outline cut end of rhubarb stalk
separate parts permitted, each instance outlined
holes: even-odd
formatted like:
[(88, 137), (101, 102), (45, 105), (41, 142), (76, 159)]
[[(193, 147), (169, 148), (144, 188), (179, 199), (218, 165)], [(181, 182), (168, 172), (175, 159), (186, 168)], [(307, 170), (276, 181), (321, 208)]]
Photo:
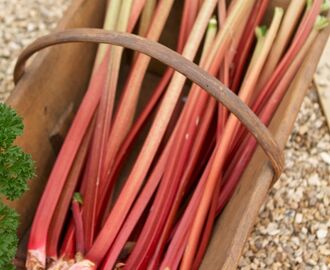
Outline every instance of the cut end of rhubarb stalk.
[(76, 262), (79, 262), (84, 260), (84, 257), (82, 253), (81, 252), (77, 252), (75, 256), (75, 257)]
[(208, 28), (217, 28), (218, 23), (216, 18), (214, 15), (210, 20), (208, 26)]
[(115, 270), (120, 270), (124, 269), (125, 265), (126, 264), (119, 262), (121, 263), (117, 263), (115, 267)]
[(62, 259), (55, 261), (53, 264), (46, 268), (49, 270), (66, 270), (70, 269), (70, 268), (74, 263), (74, 261), (72, 260), (67, 260)]
[(45, 265), (46, 259), (45, 254), (41, 252), (38, 250), (29, 250), (27, 255), (26, 266), (27, 270), (41, 270), (45, 269)]
[(92, 262), (88, 260), (83, 260), (81, 261), (76, 263), (72, 265), (69, 269), (70, 270), (94, 270), (96, 269), (96, 265)]

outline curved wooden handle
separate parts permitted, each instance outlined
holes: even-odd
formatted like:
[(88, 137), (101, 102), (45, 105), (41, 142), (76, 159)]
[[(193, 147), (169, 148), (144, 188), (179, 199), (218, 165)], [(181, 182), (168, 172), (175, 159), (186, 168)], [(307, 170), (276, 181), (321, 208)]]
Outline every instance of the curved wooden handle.
[(284, 166), (284, 159), (281, 151), (278, 145), (272, 137), (269, 131), (253, 112), (237, 96), (218, 80), (195, 64), (169, 48), (158, 43), (132, 34), (107, 31), (102, 29), (84, 28), (77, 28), (60, 31), (47, 35), (38, 39), (26, 48), (20, 55), (16, 64), (14, 72), (14, 78), (15, 84), (23, 76), (26, 62), (31, 55), (44, 48), (57, 44), (77, 42), (104, 43), (120, 46), (140, 52), (158, 60), (174, 69), (185, 76), (205, 90), (219, 101), (228, 109), (243, 123), (256, 139), (269, 158), (274, 169), (276, 180), (280, 175)]

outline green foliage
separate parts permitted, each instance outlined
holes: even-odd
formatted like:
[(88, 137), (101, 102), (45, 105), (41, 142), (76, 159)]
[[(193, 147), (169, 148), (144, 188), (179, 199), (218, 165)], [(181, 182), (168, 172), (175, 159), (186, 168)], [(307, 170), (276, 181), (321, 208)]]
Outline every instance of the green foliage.
[(83, 203), (83, 199), (82, 195), (78, 192), (75, 192), (73, 197), (73, 201), (78, 202), (81, 206)]
[(20, 147), (12, 145), (16, 137), (22, 134), (23, 130), (23, 124), (22, 120), (13, 109), (4, 104), (0, 104), (0, 269), (10, 270), (15, 269), (12, 264), (12, 260), (15, 256), (18, 240), (16, 233), (18, 225), (18, 214), (12, 209), (1, 202), (1, 197), (4, 196), (10, 200), (18, 199), (28, 188), (27, 181), (34, 176), (34, 165), (30, 155), (24, 153)]
[(23, 131), (23, 124), (22, 120), (13, 109), (2, 103), (0, 103), (0, 151), (9, 147), (14, 141), (16, 137), (21, 135)]
[(22, 149), (17, 146), (11, 146), (0, 154), (0, 193), (6, 196), (7, 199), (12, 200), (19, 198), (24, 192), (28, 189), (27, 180), (32, 178), (34, 174), (33, 175), (34, 168), (31, 156), (23, 152)]
[(9, 270), (15, 269), (12, 264), (12, 260), (15, 256), (18, 242), (18, 238), (17, 237), (16, 232), (18, 225), (18, 214), (12, 209), (0, 202), (0, 269)]

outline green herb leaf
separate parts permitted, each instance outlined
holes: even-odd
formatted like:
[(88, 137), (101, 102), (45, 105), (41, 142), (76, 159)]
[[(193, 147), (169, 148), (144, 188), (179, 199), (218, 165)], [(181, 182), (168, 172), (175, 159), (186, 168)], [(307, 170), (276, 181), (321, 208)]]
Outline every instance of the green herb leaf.
[(21, 117), (19, 117), (15, 111), (5, 104), (0, 103), (0, 269), (11, 270), (15, 268), (12, 262), (16, 252), (18, 242), (17, 231), (19, 221), (18, 220), (18, 214), (12, 209), (2, 203), (1, 200), (3, 194), (8, 200), (13, 200), (19, 197), (28, 189), (27, 180), (31, 179), (34, 175), (34, 165), (30, 155), (24, 153), (20, 147), (12, 145), (16, 137), (22, 134), (23, 130), (23, 123)]
[(23, 123), (21, 117), (12, 109), (8, 106), (6, 104), (0, 103), (0, 151), (9, 147), (14, 141), (16, 137), (21, 135), (23, 131)]
[(31, 156), (23, 152), (21, 148), (17, 146), (11, 146), (0, 154), (0, 193), (6, 196), (7, 199), (12, 200), (19, 198), (24, 192), (28, 190), (27, 180), (31, 179), (34, 175), (34, 165), (32, 161)]
[(73, 197), (73, 201), (78, 202), (81, 206), (83, 203), (83, 199), (82, 195), (78, 192), (75, 192)]
[(12, 261), (15, 256), (18, 243), (18, 238), (16, 234), (17, 229), (18, 225), (18, 214), (13, 210), (7, 206), (0, 202), (0, 269), (10, 270), (14, 270), (15, 268), (12, 263)]

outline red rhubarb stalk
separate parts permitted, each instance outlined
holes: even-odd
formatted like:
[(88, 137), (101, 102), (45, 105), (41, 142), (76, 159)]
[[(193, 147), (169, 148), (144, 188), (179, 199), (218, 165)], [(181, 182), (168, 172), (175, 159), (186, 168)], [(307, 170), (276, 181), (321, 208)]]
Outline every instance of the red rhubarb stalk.
[[(106, 69), (108, 62), (108, 56), (104, 53), (104, 49), (99, 49), (98, 52), (89, 86), (84, 98), (76, 114), (75, 118), (67, 135), (64, 143), (58, 156), (48, 180), (47, 184), (35, 215), (34, 221), (32, 225), (28, 247), (28, 253), (26, 265), (28, 270), (34, 267), (45, 268), (46, 260), (46, 248), (47, 236), (52, 217), (59, 199), (70, 170), (88, 126), (89, 126), (100, 99), (102, 91), (102, 87), (105, 83)], [(131, 27), (134, 27), (134, 23), (130, 23)]]
[[(177, 89), (181, 89), (185, 80), (185, 77), (176, 72), (165, 95), (150, 131), (131, 172), (103, 228), (99, 234), (92, 248), (87, 254), (87, 259), (91, 260), (97, 264), (99, 264), (112, 244), (124, 221), (128, 212), (140, 189), (146, 175), (163, 136), (181, 91)], [(187, 45), (182, 54), (187, 58), (192, 59), (196, 53), (211, 14), (215, 6), (207, 1), (200, 12), (195, 24), (188, 39)]]
[(80, 205), (84, 204), (83, 203), (82, 197), (79, 193), (75, 193), (74, 196), (72, 203), (72, 210), (74, 223), (75, 227), (76, 245), (76, 251), (83, 256), (85, 252), (85, 243), (84, 236), (83, 223), (81, 210)]
[(167, 69), (167, 70), (159, 83), (156, 87), (151, 98), (148, 102), (143, 111), (140, 115), (135, 122), (133, 126), (119, 150), (110, 175), (107, 180), (105, 188), (106, 192), (103, 192), (100, 197), (100, 206), (98, 210), (98, 216), (102, 215), (106, 217), (108, 213), (105, 210), (108, 203), (107, 199), (111, 197), (112, 190), (120, 170), (124, 163), (125, 159), (129, 153), (129, 151), (133, 146), (139, 133), (145, 125), (147, 121), (151, 116), (151, 114), (155, 109), (160, 100), (164, 93), (171, 77), (173, 73), (173, 69)]
[(133, 32), (133, 30), (141, 14), (147, 0), (134, 0), (133, 7), (132, 5), (131, 15), (127, 29), (128, 29), (128, 32)]
[(139, 220), (143, 213), (146, 207), (153, 195), (163, 175), (165, 169), (167, 157), (168, 157), (169, 147), (163, 152), (157, 164), (149, 178), (141, 194), (137, 200), (128, 216), (119, 233), (104, 262), (103, 269), (111, 269), (113, 268), (120, 253)]
[[(287, 52), (282, 59), (269, 80), (267, 82), (265, 86), (259, 93), (256, 99), (253, 104), (252, 108), (254, 112), (259, 113), (262, 107), (268, 99), (283, 76), (286, 71), (293, 60), (297, 52), (300, 50), (309, 34), (312, 29), (321, 6), (321, 2), (314, 1), (313, 5), (307, 7), (306, 12), (302, 21), (295, 35), (294, 39)], [(236, 144), (233, 148), (238, 147), (237, 141), (238, 142), (243, 138), (246, 133), (245, 129), (241, 127), (236, 138)]]
[[(228, 55), (226, 55), (223, 62), (221, 69), (220, 67), (219, 75), (219, 79), (227, 86), (229, 86), (229, 70), (230, 64)], [(227, 119), (227, 114), (228, 114), (226, 109), (220, 102), (218, 105), (218, 118), (217, 133), (220, 134), (222, 133)], [(226, 18), (227, 14), (226, 7), (226, 1), (224, 0), (219, 0), (218, 9), (219, 23), (220, 29), (222, 28), (225, 23)]]
[[(135, 62), (134, 63), (127, 82), (117, 110), (111, 130), (106, 148), (107, 149), (104, 164), (104, 168), (102, 176), (101, 190), (104, 190), (104, 183), (110, 174), (111, 172), (115, 157), (123, 141), (131, 127), (134, 117), (140, 91), (145, 74), (151, 58), (143, 54), (139, 54)], [(148, 39), (157, 41), (164, 27), (170, 11), (173, 4), (174, 0), (161, 0), (158, 4), (149, 30), (147, 36)]]
[[(213, 195), (222, 172), (225, 159), (232, 141), (232, 136), (239, 125), (237, 118), (232, 115), (230, 115), (221, 139), (218, 144), (211, 170), (208, 178), (201, 202), (198, 209), (190, 234), (181, 265), (181, 269), (191, 269), (202, 229), (208, 212), (210, 207)], [(277, 8), (275, 11), (275, 15), (272, 24), (270, 32), (269, 30), (268, 48), (263, 51), (262, 57), (260, 57), (259, 65), (252, 71), (249, 79), (244, 82), (239, 94), (239, 96), (243, 102), (247, 102), (251, 96), (251, 92), (256, 83), (259, 74), (266, 56), (268, 55), (269, 49), (274, 39), (280, 24), (283, 13), (282, 9)], [(237, 5), (239, 8), (239, 1)], [(253, 4), (252, 0), (250, 4)]]
[(86, 134), (85, 135), (82, 142), (69, 174), (59, 201), (56, 207), (56, 210), (53, 216), (51, 225), (49, 229), (47, 244), (47, 257), (51, 259), (57, 259), (57, 252), (60, 242), (59, 242), (65, 221), (72, 199), (74, 192), (77, 188), (78, 183), (84, 163), (85, 163), (89, 145), (92, 136), (92, 132), (95, 124), (91, 123)]
[(268, 59), (264, 67), (259, 79), (258, 86), (260, 88), (265, 85), (267, 81), (270, 77), (275, 68), (282, 56), (284, 51), (288, 45), (295, 29), (298, 23), (304, 7), (306, 4), (306, 0), (295, 0), (291, 1), (285, 13), (282, 24)]
[(309, 9), (304, 17), (302, 22), (299, 27), (292, 43), (290, 47), (277, 67), (271, 77), (267, 82), (267, 83), (262, 89), (258, 97), (253, 106), (253, 111), (259, 113), (263, 103), (269, 98), (273, 91), (276, 87), (279, 81), (283, 76), (288, 67), (291, 63), (296, 53), (300, 50), (313, 27), (315, 20), (319, 13), (322, 4), (322, 0), (315, 0), (311, 8)]
[(203, 191), (205, 187), (206, 181), (210, 171), (213, 158), (214, 154), (210, 159), (206, 167), (200, 180), (197, 185), (192, 197), (189, 202), (183, 215), (179, 222), (178, 226), (176, 227), (175, 232), (167, 249), (167, 251), (161, 265), (160, 269), (177, 269), (184, 253), (185, 248), (188, 240), (190, 228), (193, 222), (194, 218), (194, 214), (197, 210), (200, 201), (202, 197)]
[[(258, 41), (248, 69), (246, 77), (243, 83), (243, 88), (247, 81), (252, 78), (252, 84), (250, 85), (250, 89), (253, 89), (259, 75), (262, 67), (270, 50), (273, 41), (280, 23), (281, 15), (278, 17), (277, 24), (275, 18), (273, 21), (272, 26), (275, 30), (271, 28), (270, 31), (274, 36), (267, 35), (267, 40), (265, 36), (267, 31), (262, 28), (257, 28), (256, 33), (257, 33)], [(207, 247), (212, 230), (216, 215), (217, 207), (218, 196), (222, 182), (222, 174), (217, 183), (216, 188), (212, 200), (211, 205), (205, 225), (204, 231), (202, 237), (198, 250), (196, 257), (194, 261), (193, 269), (197, 269), (199, 266), (202, 260)], [(284, 13), (281, 10), (280, 13)], [(245, 99), (249, 101), (249, 98)]]
[[(155, 182), (156, 180), (158, 185), (159, 178), (155, 180), (151, 176), (143, 190), (142, 194), (139, 197), (138, 202), (134, 205), (133, 212), (131, 212), (126, 221), (123, 228), (118, 237), (122, 240), (120, 245), (122, 249), (122, 247), (130, 233), (137, 221), (137, 219), (131, 219), (135, 216), (131, 213), (139, 213), (140, 216), (146, 204), (150, 199), (156, 186)], [(120, 248), (118, 250), (118, 239), (117, 238), (114, 247), (115, 247), (117, 243), (117, 248), (112, 248), (111, 249), (107, 261), (107, 267), (109, 268), (113, 267), (117, 256), (118, 256)], [(181, 116), (176, 127), (177, 129), (181, 126), (184, 121)], [(162, 155), (161, 164), (165, 162)], [(166, 152), (168, 152), (169, 147), (166, 147)], [(137, 268), (137, 264), (134, 263), (134, 267)], [(150, 184), (153, 189), (154, 190), (150, 190)], [(130, 228), (129, 233), (126, 229)], [(147, 198), (145, 194), (149, 194)], [(146, 235), (146, 233), (142, 233), (142, 235)], [(164, 168), (165, 164), (161, 166)], [(211, 40), (208, 37), (207, 40)], [(173, 136), (171, 140), (173, 142)], [(160, 163), (157, 163), (157, 167), (158, 165)], [(141, 198), (143, 199), (141, 202)], [(141, 208), (141, 204), (143, 205)], [(141, 258), (141, 256), (138, 257)], [(194, 125), (196, 128), (195, 124)]]
[[(106, 143), (109, 135), (113, 109), (115, 96), (116, 91), (123, 48), (116, 46), (111, 46), (110, 49), (110, 62), (109, 60), (107, 79), (103, 87), (103, 92), (97, 114), (96, 125), (87, 166), (87, 171), (85, 172), (87, 184), (86, 188), (88, 191), (85, 195), (85, 201), (83, 214), (85, 239), (86, 249), (89, 250), (95, 238), (97, 204), (99, 195), (99, 187), (102, 186), (102, 175), (104, 168), (104, 159), (107, 152)], [(112, 6), (116, 5), (120, 20), (117, 21), (115, 25), (115, 29), (121, 32), (126, 31), (131, 9), (132, 0), (123, 1), (119, 7), (116, 2), (120, 0), (114, 0), (110, 2), (109, 9), (112, 10)]]
[(81, 142), (93, 116), (100, 98), (102, 90), (101, 86), (105, 78), (105, 68), (107, 63), (105, 58), (101, 65), (96, 67), (89, 87), (68, 133), (50, 175), (42, 197), (39, 203), (32, 226), (28, 246), (28, 255), (26, 265), (27, 269), (35, 269), (35, 267), (39, 267), (41, 269), (45, 269), (46, 259), (46, 245), (48, 232), (52, 217), (69, 173), (77, 152), (80, 146)]
[(196, 137), (192, 151), (191, 149), (189, 160), (186, 167), (176, 196), (169, 214), (160, 239), (157, 245), (157, 248), (153, 255), (153, 258), (150, 264), (154, 267), (150, 269), (158, 269), (160, 261), (165, 246), (168, 241), (178, 210), (186, 193), (192, 183), (191, 184), (191, 180), (194, 179), (193, 174), (195, 172), (195, 168), (200, 160), (200, 154), (202, 150), (203, 143), (207, 135), (215, 109), (216, 105), (216, 101), (212, 98), (210, 98), (206, 108), (206, 111), (204, 115), (201, 120), (200, 128)]
[[(184, 195), (198, 158), (198, 154), (201, 150), (203, 139), (205, 139), (206, 134), (209, 127), (215, 104), (215, 100), (209, 100), (209, 96), (201, 89), (193, 85), (191, 90), (182, 115), (190, 115), (186, 124), (178, 123), (177, 128), (181, 130), (181, 140), (185, 140), (181, 143), (176, 143), (178, 149), (173, 149), (172, 151), (180, 151), (180, 154), (172, 154), (169, 156), (175, 156), (182, 160), (188, 159), (187, 164), (184, 168), (179, 162), (174, 161), (177, 167), (170, 170), (170, 171), (178, 173), (178, 175), (183, 174), (182, 177), (177, 177), (171, 176), (170, 178), (172, 182), (177, 181), (179, 182), (179, 187), (170, 210), (162, 231), (157, 242), (157, 248), (153, 253), (153, 259), (149, 265), (149, 269), (157, 269), (161, 254), (165, 245), (177, 212)], [(203, 48), (201, 63), (205, 62), (206, 55), (212, 45), (217, 29), (216, 19), (212, 18), (209, 23)], [(189, 153), (189, 158), (184, 156), (184, 153)], [(179, 135), (175, 140), (176, 142), (180, 141)], [(192, 138), (196, 136), (196, 143)], [(193, 147), (192, 144), (196, 145), (197, 142), (197, 147)], [(205, 108), (207, 112), (203, 115)], [(189, 139), (192, 143), (187, 143)]]
[(260, 24), (265, 12), (268, 5), (269, 0), (259, 0), (256, 4), (251, 14), (239, 45), (237, 49), (237, 53), (233, 61), (233, 77), (231, 83), (231, 88), (234, 92), (238, 91), (241, 81), (243, 72), (251, 49), (255, 38), (255, 31), (256, 27)]
[[(314, 29), (310, 34), (304, 45), (297, 55), (274, 92), (272, 97), (264, 108), (260, 116), (260, 118), (264, 124), (268, 125), (271, 119), (290, 84), (294, 78), (310, 48), (314, 42), (318, 32), (323, 24), (316, 23)], [(255, 140), (249, 136), (245, 138), (244, 142), (242, 142), (240, 148), (236, 153), (235, 157), (233, 158), (225, 176), (227, 180), (220, 195), (217, 208), (217, 214), (219, 214), (233, 193), (243, 172), (251, 158), (257, 144)]]

